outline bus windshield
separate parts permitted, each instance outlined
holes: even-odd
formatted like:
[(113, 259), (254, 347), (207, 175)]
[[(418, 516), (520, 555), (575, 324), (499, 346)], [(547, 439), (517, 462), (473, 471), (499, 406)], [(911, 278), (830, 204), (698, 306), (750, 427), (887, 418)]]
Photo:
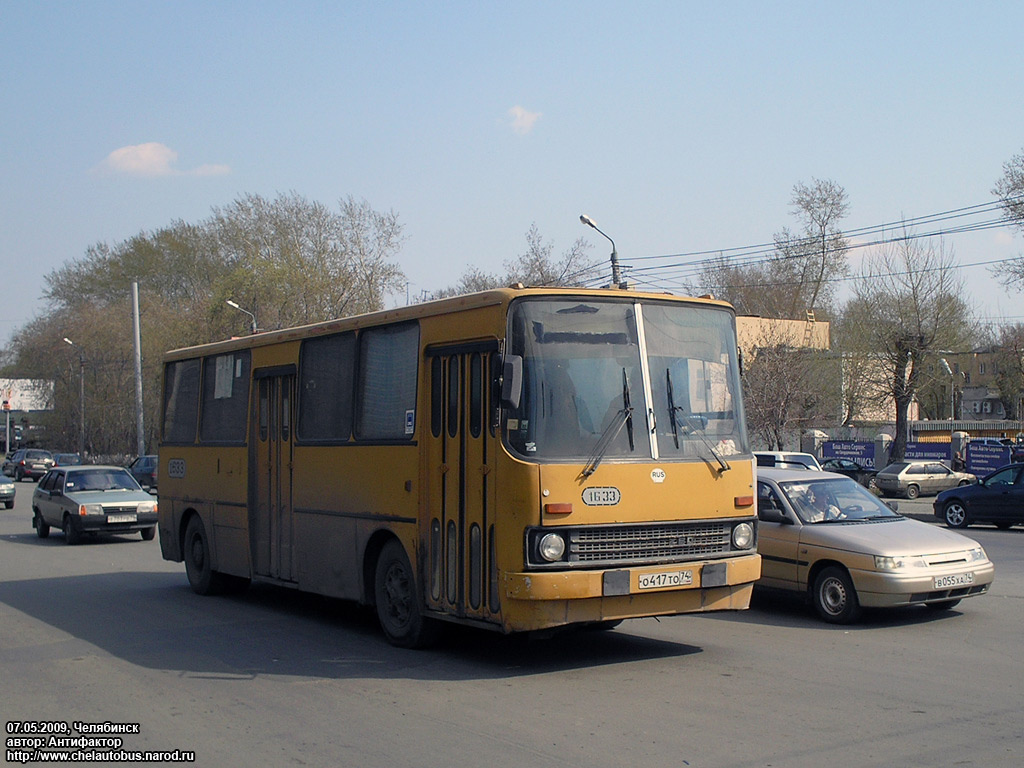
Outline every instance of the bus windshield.
[(508, 411), (504, 427), (507, 444), (518, 454), (533, 460), (585, 461), (596, 455), (617, 460), (686, 459), (712, 461), (749, 452), (741, 403), (736, 339), (731, 312), (716, 307), (609, 300), (521, 300), (510, 311), (509, 353), (523, 359), (523, 385), (518, 409)]

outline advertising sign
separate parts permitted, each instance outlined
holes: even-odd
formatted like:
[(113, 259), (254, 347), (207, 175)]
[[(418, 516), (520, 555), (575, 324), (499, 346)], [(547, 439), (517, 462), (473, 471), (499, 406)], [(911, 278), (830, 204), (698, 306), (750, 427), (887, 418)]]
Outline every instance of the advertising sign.
[(967, 470), (980, 478), (1009, 463), (1011, 450), (1008, 446), (989, 445), (969, 443), (967, 447), (966, 455)]
[(865, 467), (875, 468), (875, 441), (827, 441), (822, 444), (822, 459), (842, 458), (854, 461)]
[(25, 412), (49, 410), (53, 410), (54, 392), (54, 382), (47, 380), (19, 379), (0, 379), (0, 394), (2, 394), (2, 400), (8, 403), (7, 410)]
[(943, 462), (948, 465), (951, 459), (950, 445), (947, 443), (936, 443), (908, 442), (906, 446), (904, 457), (907, 460), (934, 460)]

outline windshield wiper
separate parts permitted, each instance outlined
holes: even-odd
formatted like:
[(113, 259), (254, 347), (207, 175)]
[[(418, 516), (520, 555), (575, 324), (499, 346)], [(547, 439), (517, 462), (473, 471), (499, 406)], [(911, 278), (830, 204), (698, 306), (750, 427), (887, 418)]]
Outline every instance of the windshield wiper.
[[(692, 434), (696, 434), (703, 442), (719, 465), (721, 473), (730, 469), (732, 465), (729, 465), (704, 433), (704, 427), (699, 417), (693, 415), (683, 414), (683, 418), (687, 426)], [(696, 421), (700, 426), (694, 428), (690, 422)]]
[(667, 396), (668, 400), (670, 421), (675, 449), (679, 448), (678, 426), (676, 417), (677, 407), (674, 402), (673, 386), (669, 367), (666, 370)]
[[(689, 431), (696, 434), (704, 443), (718, 463), (722, 472), (729, 470), (731, 466), (726, 462), (705, 435), (703, 429), (703, 425), (698, 417), (686, 414), (681, 406), (674, 405), (674, 393), (670, 370), (666, 367), (666, 379), (670, 421), (675, 448), (679, 449), (678, 424), (677, 413), (681, 415)], [(702, 425), (696, 429), (690, 425), (690, 420), (695, 420)]]
[(594, 473), (614, 439), (617, 437), (623, 426), (626, 426), (629, 443), (630, 451), (634, 451), (634, 444), (631, 400), (625, 368), (623, 368), (623, 389), (622, 393), (623, 407), (616, 411), (612, 419), (600, 437), (591, 456), (581, 473), (583, 478), (587, 478)]

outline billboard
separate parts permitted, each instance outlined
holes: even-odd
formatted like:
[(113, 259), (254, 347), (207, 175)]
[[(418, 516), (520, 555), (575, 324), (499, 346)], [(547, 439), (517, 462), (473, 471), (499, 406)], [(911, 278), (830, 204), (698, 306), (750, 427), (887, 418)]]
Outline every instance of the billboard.
[(53, 410), (54, 404), (54, 382), (50, 380), (34, 379), (0, 379), (0, 393), (2, 400), (8, 403), (10, 411), (17, 411), (24, 412)]

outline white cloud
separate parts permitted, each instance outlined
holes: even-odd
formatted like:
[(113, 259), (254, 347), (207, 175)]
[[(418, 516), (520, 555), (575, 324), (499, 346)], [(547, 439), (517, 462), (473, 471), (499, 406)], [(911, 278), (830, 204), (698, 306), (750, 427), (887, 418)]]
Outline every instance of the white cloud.
[(517, 105), (509, 109), (508, 113), (511, 118), (511, 127), (517, 134), (524, 135), (532, 131), (535, 125), (542, 115), (540, 112), (530, 112), (521, 106)]
[(150, 177), (191, 175), (198, 176), (224, 175), (230, 173), (230, 169), (227, 165), (217, 164), (207, 164), (188, 171), (177, 170), (174, 166), (178, 158), (177, 152), (163, 144), (155, 142), (126, 146), (112, 151), (100, 165), (98, 169), (111, 173)]

